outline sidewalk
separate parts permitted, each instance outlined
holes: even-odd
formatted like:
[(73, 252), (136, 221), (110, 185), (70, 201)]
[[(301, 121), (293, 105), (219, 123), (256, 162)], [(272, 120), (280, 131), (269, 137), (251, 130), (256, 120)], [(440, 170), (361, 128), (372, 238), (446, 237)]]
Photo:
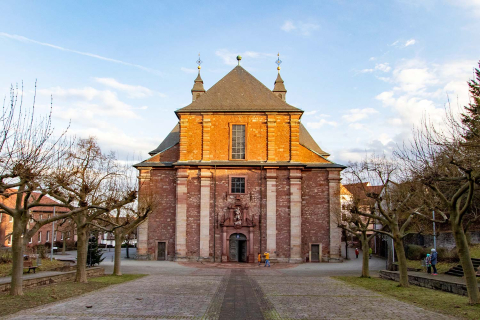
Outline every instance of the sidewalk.
[[(422, 272), (408, 272), (409, 283), (418, 286), (438, 290), (444, 291), (466, 296), (468, 295), (466, 285), (465, 279), (462, 277), (457, 277), (443, 274), (435, 275), (430, 274)], [(399, 281), (399, 271), (391, 271), (383, 270), (379, 272), (381, 278), (395, 281)], [(480, 283), (479, 286), (480, 289)]]
[[(35, 273), (30, 273), (23, 274), (23, 280), (39, 278), (57, 275), (62, 274), (65, 272), (55, 271), (38, 271)], [(11, 276), (6, 276), (8, 277), (0, 277), (0, 284), (6, 284), (11, 282)]]

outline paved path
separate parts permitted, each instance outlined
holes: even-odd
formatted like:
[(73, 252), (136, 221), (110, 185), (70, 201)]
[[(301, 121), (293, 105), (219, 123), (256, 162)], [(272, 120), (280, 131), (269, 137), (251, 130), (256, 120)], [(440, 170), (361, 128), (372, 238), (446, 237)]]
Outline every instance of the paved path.
[(75, 298), (22, 312), (11, 317), (13, 319), (209, 319), (379, 319), (432, 319), (439, 320), (451, 318), (419, 308), (359, 287), (354, 287), (329, 277), (338, 268), (344, 275), (348, 270), (348, 264), (306, 264), (290, 269), (280, 269), (259, 267), (250, 269), (192, 268), (171, 262), (137, 261), (136, 267), (149, 272), (149, 276), (130, 282), (110, 287)]

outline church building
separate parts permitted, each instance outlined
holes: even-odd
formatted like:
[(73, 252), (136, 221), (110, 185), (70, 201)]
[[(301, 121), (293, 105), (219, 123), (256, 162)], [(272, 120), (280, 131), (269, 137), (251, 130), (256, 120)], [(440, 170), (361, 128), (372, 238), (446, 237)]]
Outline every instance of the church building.
[(340, 172), (345, 167), (328, 160), (329, 154), (321, 149), (301, 122), (303, 111), (285, 102), (287, 91), (279, 67), (273, 90), (269, 89), (242, 67), (240, 63), (208, 90), (205, 91), (200, 69), (191, 91), (192, 103), (175, 111), (178, 123), (156, 149), (150, 152), (150, 158), (134, 166), (139, 170), (140, 198), (152, 195), (158, 201), (154, 210), (138, 230), (137, 255), (145, 259), (187, 261), (255, 262), (259, 253), (269, 252), (272, 261), (298, 263), (305, 262), (338, 261), (340, 257), (341, 230), (337, 227), (340, 213)]

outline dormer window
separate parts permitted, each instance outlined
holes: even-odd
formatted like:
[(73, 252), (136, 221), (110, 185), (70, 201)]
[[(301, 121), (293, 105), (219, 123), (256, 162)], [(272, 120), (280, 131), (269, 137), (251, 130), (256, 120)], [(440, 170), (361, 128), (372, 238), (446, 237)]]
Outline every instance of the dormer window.
[(245, 152), (246, 148), (245, 143), (245, 127), (247, 127), (243, 124), (233, 124), (231, 127), (231, 159), (234, 160), (245, 160)]

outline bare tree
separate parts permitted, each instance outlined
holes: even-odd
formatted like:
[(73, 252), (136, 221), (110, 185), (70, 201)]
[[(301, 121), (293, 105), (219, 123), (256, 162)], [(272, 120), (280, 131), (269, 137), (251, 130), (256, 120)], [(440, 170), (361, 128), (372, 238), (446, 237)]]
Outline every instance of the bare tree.
[[(359, 211), (358, 215), (376, 220), (384, 227), (380, 230), (371, 230), (388, 236), (393, 239), (395, 251), (397, 256), (400, 275), (400, 286), (404, 287), (408, 287), (408, 276), (406, 258), (403, 243), (404, 237), (416, 231), (411, 230), (412, 222), (416, 217), (421, 217), (427, 219), (432, 219), (424, 213), (428, 211), (429, 206), (422, 195), (423, 189), (415, 182), (407, 179), (402, 175), (402, 171), (397, 162), (386, 158), (385, 156), (377, 156), (373, 155), (360, 163), (354, 163), (346, 170), (346, 174), (350, 175), (358, 184), (364, 188), (364, 194), (375, 202), (375, 213), (368, 213)], [(371, 192), (366, 188), (367, 183), (378, 184), (383, 186), (380, 192)], [(445, 216), (443, 220), (436, 220), (439, 222), (445, 222)]]
[(77, 270), (75, 282), (87, 282), (86, 272), (88, 240), (91, 227), (95, 225), (95, 221), (102, 216), (136, 200), (137, 194), (135, 188), (124, 188), (128, 168), (117, 161), (113, 153), (107, 155), (103, 154), (95, 139), (91, 138), (79, 140), (74, 150), (67, 156), (63, 168), (57, 172), (54, 177), (56, 188), (50, 194), (68, 208), (76, 213), (71, 216), (77, 231)]
[[(50, 173), (56, 167), (67, 152), (72, 143), (65, 138), (66, 130), (56, 137), (51, 123), (52, 109), (45, 117), (40, 117), (35, 114), (35, 94), (32, 108), (26, 110), (23, 106), (23, 87), (20, 91), (11, 87), (9, 104), (5, 98), (0, 119), (0, 195), (4, 201), (0, 201), (0, 209), (5, 213), (13, 217), (12, 250), (13, 261), (12, 268), (12, 278), (10, 294), (15, 295), (22, 295), (23, 253), (31, 233), (27, 232), (27, 226), (31, 218), (30, 211), (36, 207), (55, 206), (52, 204), (43, 204), (42, 200), (48, 192), (49, 185), (47, 181)], [(37, 230), (44, 225), (67, 216), (66, 214), (34, 222), (33, 230)]]
[(351, 199), (347, 204), (348, 214), (343, 214), (338, 217), (338, 226), (347, 232), (355, 236), (361, 243), (363, 255), (362, 260), (362, 273), (361, 277), (369, 278), (369, 250), (370, 246), (369, 243), (376, 233), (372, 231), (371, 225), (377, 219), (375, 219), (361, 215), (361, 212), (369, 213), (373, 213), (374, 208), (371, 201), (364, 196), (363, 186), (356, 184), (348, 188), (348, 189), (352, 195)]
[(402, 159), (412, 178), (419, 181), (431, 191), (439, 200), (450, 224), (465, 277), (470, 304), (480, 304), (480, 295), (474, 269), (469, 250), (465, 229), (468, 224), (465, 220), (466, 216), (472, 212), (471, 207), (476, 188), (480, 182), (480, 164), (477, 159), (480, 149), (480, 137), (468, 134), (470, 130), (469, 126), (474, 125), (480, 127), (478, 121), (467, 126), (458, 120), (451, 108), (446, 108), (445, 127), (437, 128), (427, 119), (423, 121), (423, 125), (415, 130), (413, 141), (397, 152), (398, 156)]

